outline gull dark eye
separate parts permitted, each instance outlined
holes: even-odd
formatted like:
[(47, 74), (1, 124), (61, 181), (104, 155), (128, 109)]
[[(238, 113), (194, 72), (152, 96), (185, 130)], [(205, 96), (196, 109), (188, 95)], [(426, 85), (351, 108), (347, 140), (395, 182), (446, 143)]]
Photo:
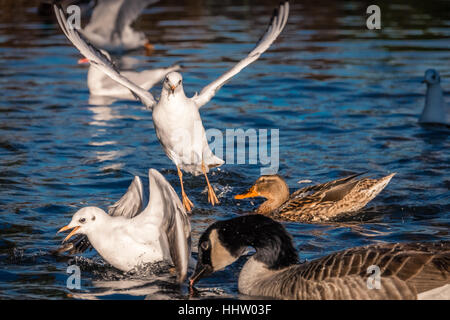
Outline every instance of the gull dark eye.
[(81, 223), (85, 223), (86, 221), (86, 219), (84, 218), (80, 218), (79, 221)]
[(180, 83), (183, 81), (179, 80), (178, 84), (182, 84)]

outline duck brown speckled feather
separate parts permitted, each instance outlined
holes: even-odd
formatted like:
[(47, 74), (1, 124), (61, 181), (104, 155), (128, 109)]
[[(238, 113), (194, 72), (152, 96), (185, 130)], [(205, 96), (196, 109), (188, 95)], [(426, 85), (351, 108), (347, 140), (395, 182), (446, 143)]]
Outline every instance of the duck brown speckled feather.
[(293, 221), (325, 221), (340, 214), (354, 212), (361, 209), (381, 192), (395, 174), (394, 173), (380, 179), (372, 179), (366, 178), (358, 180), (353, 179), (356, 175), (339, 180), (326, 183), (319, 185), (313, 187), (311, 191), (316, 191), (312, 195), (300, 196), (307, 192), (301, 189), (297, 191), (280, 207), (273, 212), (274, 216), (279, 216), (281, 219)]
[[(268, 296), (280, 299), (409, 299), (417, 299), (419, 294), (449, 284), (450, 241), (441, 243), (382, 244), (350, 249), (332, 254), (310, 262), (292, 266), (269, 275), (254, 283), (247, 294), (259, 296)], [(379, 266), (381, 273), (380, 289), (368, 289), (367, 280), (371, 274), (367, 272), (367, 268), (372, 265)]]
[(288, 221), (296, 221), (311, 222), (326, 221), (342, 214), (355, 212), (361, 209), (381, 192), (386, 186), (395, 174), (394, 173), (379, 179), (372, 179), (368, 178), (358, 179), (355, 178), (365, 173), (356, 174), (340, 179), (300, 189), (289, 195), (289, 189), (286, 183), (282, 177), (278, 175), (261, 176), (249, 190), (244, 194), (235, 196), (238, 199), (260, 196), (268, 199), (255, 212), (278, 219)]

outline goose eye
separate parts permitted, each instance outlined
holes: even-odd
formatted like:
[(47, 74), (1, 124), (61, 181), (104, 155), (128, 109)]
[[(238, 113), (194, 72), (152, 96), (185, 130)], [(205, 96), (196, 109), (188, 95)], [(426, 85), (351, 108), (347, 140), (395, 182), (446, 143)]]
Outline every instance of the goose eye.
[(202, 245), (200, 245), (203, 250), (208, 250), (209, 248), (209, 242), (207, 241), (205, 241), (200, 244)]
[(84, 218), (82, 218), (80, 219), (79, 220), (80, 223), (85, 223), (86, 221), (86, 219)]

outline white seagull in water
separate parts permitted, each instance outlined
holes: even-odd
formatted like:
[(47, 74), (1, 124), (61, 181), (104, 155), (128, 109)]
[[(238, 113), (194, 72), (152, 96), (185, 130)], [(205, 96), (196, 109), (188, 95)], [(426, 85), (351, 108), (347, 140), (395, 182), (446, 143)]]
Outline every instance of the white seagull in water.
[(99, 48), (107, 50), (111, 52), (116, 51), (123, 51), (136, 49), (144, 47), (148, 50), (152, 50), (153, 46), (148, 41), (144, 33), (133, 30), (130, 25), (140, 14), (146, 7), (159, 1), (160, 0), (97, 0), (97, 4), (93, 11), (88, 24), (80, 31), (92, 44)]
[(148, 174), (150, 194), (147, 207), (142, 211), (144, 199), (144, 190), (140, 178), (136, 176), (126, 192), (119, 201), (109, 207), (108, 214), (98, 207), (86, 207), (81, 209), (74, 214), (70, 223), (57, 232), (72, 230), (63, 242), (67, 242), (74, 234), (86, 235), (90, 244), (82, 237), (57, 251), (66, 251), (81, 252), (92, 245), (101, 256), (114, 267), (126, 272), (141, 264), (166, 261), (174, 265), (178, 275), (178, 281), (182, 282), (186, 279), (191, 249), (191, 228), (189, 218), (175, 191), (163, 176), (156, 169), (150, 169)]
[(427, 87), (425, 105), (422, 113), (420, 117), (419, 122), (424, 123), (438, 123), (443, 124), (450, 125), (450, 107), (445, 104), (444, 98), (443, 91), (440, 84), (440, 75), (436, 70), (432, 69), (428, 69), (425, 73), (424, 79), (422, 82), (426, 83)]
[(110, 77), (133, 92), (147, 108), (152, 110), (152, 116), (157, 136), (166, 154), (176, 165), (180, 181), (183, 203), (187, 211), (191, 210), (193, 204), (188, 198), (184, 190), (181, 170), (195, 175), (204, 174), (208, 189), (208, 201), (213, 205), (219, 202), (209, 182), (207, 174), (211, 168), (220, 166), (225, 162), (213, 154), (209, 147), (200, 115), (198, 110), (210, 100), (222, 86), (245, 67), (258, 59), (262, 53), (266, 51), (279, 35), (286, 24), (289, 12), (289, 2), (284, 2), (275, 12), (265, 33), (251, 52), (227, 72), (201, 90), (200, 94), (196, 94), (190, 98), (185, 95), (183, 87), (181, 74), (176, 72), (169, 73), (165, 78), (159, 101), (155, 100), (152, 94), (137, 85), (119, 73), (111, 62), (98, 50), (84, 41), (76, 30), (69, 27), (62, 10), (56, 6), (54, 7), (57, 18), (62, 30), (68, 38), (87, 59)]
[[(101, 96), (124, 100), (135, 100), (135, 97), (131, 91), (108, 76), (94, 64), (89, 66), (87, 78), (87, 84), (89, 89), (90, 95), (97, 97)], [(144, 90), (148, 90), (158, 83), (163, 80), (168, 73), (180, 70), (180, 66), (176, 65), (168, 68), (162, 68), (140, 71), (141, 72), (129, 71), (121, 71), (121, 74)], [(89, 63), (89, 59), (85, 58), (78, 60), (79, 64)], [(111, 59), (110, 55), (104, 50), (100, 50), (110, 61)]]

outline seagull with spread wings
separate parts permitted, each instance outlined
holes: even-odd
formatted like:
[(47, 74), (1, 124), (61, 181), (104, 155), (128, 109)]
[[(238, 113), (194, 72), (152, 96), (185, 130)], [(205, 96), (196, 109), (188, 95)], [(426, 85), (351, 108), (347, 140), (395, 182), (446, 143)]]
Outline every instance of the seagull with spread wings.
[(208, 190), (208, 200), (213, 206), (219, 202), (207, 176), (209, 169), (220, 166), (225, 162), (213, 154), (209, 147), (205, 132), (199, 112), (200, 108), (209, 102), (216, 93), (223, 85), (244, 68), (259, 58), (279, 36), (287, 22), (289, 11), (289, 4), (286, 0), (275, 10), (267, 30), (255, 47), (245, 58), (224, 74), (201, 90), (200, 94), (195, 94), (192, 98), (186, 97), (184, 92), (181, 73), (173, 72), (166, 75), (159, 101), (157, 102), (151, 93), (143, 89), (119, 73), (112, 63), (97, 49), (85, 41), (75, 29), (68, 25), (63, 12), (58, 6), (54, 7), (60, 27), (67, 37), (80, 52), (94, 65), (114, 80), (126, 87), (152, 111), (152, 116), (157, 136), (166, 154), (176, 165), (180, 181), (183, 204), (188, 212), (194, 206), (187, 196), (184, 190), (181, 170), (195, 175), (204, 174)]
[[(58, 252), (70, 251), (74, 253), (86, 251), (92, 245), (105, 260), (115, 267), (126, 272), (142, 264), (166, 261), (173, 264), (177, 273), (179, 282), (183, 282), (186, 277), (190, 260), (191, 228), (189, 218), (175, 191), (166, 179), (156, 169), (150, 169), (148, 173), (150, 194), (148, 204), (144, 210), (144, 191), (141, 179), (136, 176), (125, 194), (113, 205), (109, 207), (108, 214), (98, 207), (86, 207), (81, 209), (74, 214), (70, 223), (57, 232), (72, 230), (64, 240), (65, 245)], [(74, 234), (78, 236), (70, 240)]]
[(152, 50), (152, 46), (148, 41), (144, 33), (135, 30), (130, 26), (133, 21), (136, 20), (141, 13), (146, 7), (159, 1), (160, 0), (97, 0), (97, 3), (93, 11), (88, 24), (80, 31), (89, 41), (97, 47), (110, 51), (120, 51), (137, 49), (143, 47), (148, 50)]

